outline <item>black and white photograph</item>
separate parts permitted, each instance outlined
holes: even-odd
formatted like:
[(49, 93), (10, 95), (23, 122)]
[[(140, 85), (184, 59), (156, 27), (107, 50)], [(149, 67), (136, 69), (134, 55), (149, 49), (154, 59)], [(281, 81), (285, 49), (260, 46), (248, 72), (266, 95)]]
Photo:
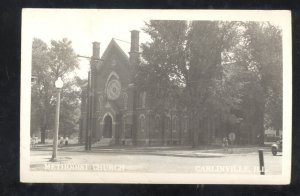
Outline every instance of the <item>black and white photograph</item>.
[(289, 184), (291, 175), (292, 109), (291, 13), (287, 11), (239, 10), (163, 10), (31, 9), (27, 8), (22, 11), (21, 81), (20, 176), (21, 182), (129, 183), (190, 184)]

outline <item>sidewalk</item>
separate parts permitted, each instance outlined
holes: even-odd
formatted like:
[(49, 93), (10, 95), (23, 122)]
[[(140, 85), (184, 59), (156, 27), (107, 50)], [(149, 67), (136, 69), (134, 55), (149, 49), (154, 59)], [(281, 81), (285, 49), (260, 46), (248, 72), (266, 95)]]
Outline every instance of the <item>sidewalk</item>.
[[(67, 152), (93, 153), (100, 153), (123, 154), (132, 154), (153, 155), (168, 156), (191, 157), (219, 157), (229, 155), (236, 155), (253, 153), (257, 153), (259, 149), (263, 149), (266, 152), (270, 151), (269, 147), (247, 146), (233, 146), (226, 151), (222, 148), (214, 146), (200, 146), (196, 148), (192, 148), (191, 146), (171, 146), (157, 147), (145, 146), (141, 147), (125, 146), (112, 146), (92, 147), (92, 151), (85, 151), (85, 147), (82, 145), (73, 145), (69, 146), (58, 147), (58, 151)], [(31, 151), (52, 151), (52, 145), (40, 145)]]
[[(76, 144), (60, 147), (58, 148), (59, 158), (58, 162), (50, 162), (52, 151), (52, 144), (39, 144), (36, 148), (31, 150), (30, 155), (30, 168), (34, 170), (44, 170), (47, 164), (61, 165), (68, 164), (83, 164), (88, 163), (92, 160), (98, 163), (99, 157), (106, 157), (106, 159), (119, 159), (123, 160), (123, 154), (126, 158), (131, 156), (138, 160), (143, 156), (142, 160), (162, 159), (164, 157), (166, 161), (175, 158), (183, 158), (178, 160), (185, 160), (189, 162), (206, 160), (213, 158), (213, 163), (217, 161), (224, 160), (243, 160), (247, 157), (257, 157), (259, 148), (270, 154), (270, 147), (246, 146), (233, 146), (227, 151), (220, 147), (216, 146), (200, 146), (196, 148), (192, 148), (191, 146), (171, 146), (157, 147), (145, 146), (141, 147), (125, 146), (112, 146), (92, 147), (92, 151), (85, 151), (85, 145), (74, 145)], [(129, 157), (127, 161), (133, 160)], [(110, 156), (115, 155), (117, 156)]]
[(253, 153), (257, 153), (259, 149), (263, 149), (265, 151), (269, 151), (269, 147), (237, 147), (229, 148), (226, 152), (223, 148), (219, 148), (211, 147), (212, 148), (201, 146), (203, 147), (193, 148), (189, 147), (191, 146), (185, 146), (177, 147), (179, 146), (173, 147), (151, 147), (129, 148), (110, 149), (96, 148), (92, 148), (91, 152), (112, 153), (121, 154), (119, 153), (133, 154), (154, 155), (169, 156), (192, 157), (199, 157), (197, 158), (206, 157), (220, 157), (230, 155), (237, 155)]

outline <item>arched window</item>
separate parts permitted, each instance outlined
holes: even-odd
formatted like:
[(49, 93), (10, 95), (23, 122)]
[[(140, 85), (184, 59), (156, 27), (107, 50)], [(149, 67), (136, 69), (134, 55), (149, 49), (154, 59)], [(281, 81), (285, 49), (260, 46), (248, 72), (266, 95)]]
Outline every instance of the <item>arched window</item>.
[(142, 107), (142, 93), (139, 93), (138, 106), (141, 107)]
[(144, 91), (140, 93), (139, 98), (140, 107), (143, 108), (145, 108), (146, 102), (146, 92)]
[(170, 131), (171, 129), (171, 122), (170, 117), (167, 116), (166, 119), (166, 131)]
[(125, 93), (123, 94), (123, 98), (124, 104), (123, 102), (124, 106), (124, 109), (127, 109), (128, 105), (128, 97), (127, 93)]
[(126, 116), (123, 116), (123, 134), (125, 138), (126, 132)]
[[(129, 119), (127, 115), (125, 114), (123, 117), (123, 130), (124, 138), (132, 138), (132, 124), (131, 124)], [(139, 123), (139, 122), (140, 121), (136, 122)]]
[(183, 126), (184, 132), (187, 132), (188, 128), (188, 118), (186, 118), (188, 117), (184, 118), (184, 128)]
[(146, 92), (143, 92), (142, 101), (142, 107), (144, 108), (146, 104)]
[(99, 108), (101, 111), (103, 104), (103, 96), (101, 94), (99, 97)]
[(119, 79), (119, 77), (117, 73), (113, 71), (109, 74), (109, 75), (106, 82), (106, 87), (108, 83), (112, 78)]
[(160, 129), (160, 117), (161, 116), (157, 115), (155, 117), (155, 130), (157, 133)]
[(112, 67), (116, 66), (117, 62), (116, 64), (116, 61), (114, 57), (111, 61), (111, 63)]
[(177, 118), (176, 115), (173, 119), (173, 127), (172, 125), (173, 132), (176, 132), (178, 128), (177, 126), (178, 126)]
[(144, 132), (145, 130), (145, 117), (142, 113), (139, 118), (139, 127), (141, 132)]

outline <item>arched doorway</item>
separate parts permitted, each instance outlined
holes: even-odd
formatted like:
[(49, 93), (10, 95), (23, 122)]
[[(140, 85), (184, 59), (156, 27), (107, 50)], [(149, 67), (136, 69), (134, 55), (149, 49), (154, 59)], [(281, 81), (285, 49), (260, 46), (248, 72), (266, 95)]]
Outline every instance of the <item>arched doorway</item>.
[(106, 138), (112, 138), (112, 119), (110, 115), (107, 115), (104, 120), (104, 124), (103, 137)]

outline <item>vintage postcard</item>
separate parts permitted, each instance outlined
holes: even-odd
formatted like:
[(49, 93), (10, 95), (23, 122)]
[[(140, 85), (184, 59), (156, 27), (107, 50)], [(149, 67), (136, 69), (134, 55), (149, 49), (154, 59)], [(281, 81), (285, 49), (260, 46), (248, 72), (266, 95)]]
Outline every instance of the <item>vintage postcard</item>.
[(135, 183), (178, 184), (289, 184), (291, 175), (292, 93), (291, 11), (239, 10), (118, 10), (90, 9), (28, 9), (22, 11), (21, 83), (20, 174), (20, 182), (89, 183)]

